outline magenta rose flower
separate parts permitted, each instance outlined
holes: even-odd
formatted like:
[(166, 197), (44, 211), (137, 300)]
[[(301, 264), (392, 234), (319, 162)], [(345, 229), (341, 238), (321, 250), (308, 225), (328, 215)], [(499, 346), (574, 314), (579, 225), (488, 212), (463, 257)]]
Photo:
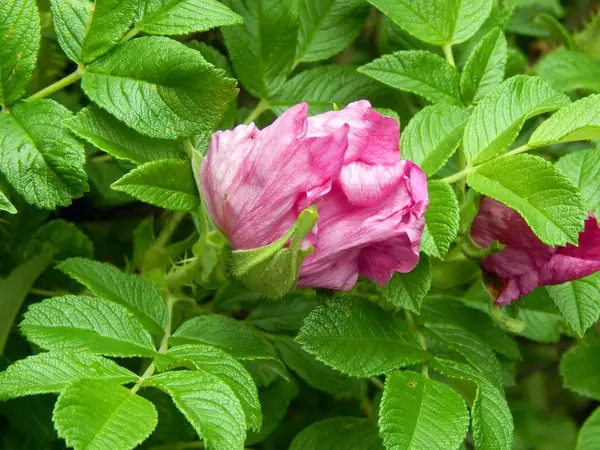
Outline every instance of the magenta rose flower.
[(591, 213), (586, 221), (584, 231), (580, 233), (578, 247), (569, 244), (564, 247), (551, 247), (538, 239), (522, 217), (514, 210), (488, 197), (482, 197), (479, 212), (472, 225), (471, 234), (475, 242), (482, 247), (487, 247), (494, 241), (498, 241), (506, 246), (503, 250), (487, 257), (481, 264), (485, 271), (498, 278), (499, 284), (493, 288), (497, 293), (496, 304), (505, 305), (526, 295), (538, 287), (545, 285), (555, 285), (581, 278), (600, 270), (600, 229), (596, 219)]
[(368, 101), (358, 101), (341, 110), (310, 117), (305, 103), (290, 108), (270, 126), (260, 130), (254, 124), (237, 126), (234, 130), (215, 133), (200, 171), (201, 190), (209, 214), (216, 225), (228, 238), (234, 250), (251, 249), (267, 245), (282, 237), (295, 222), (300, 212), (311, 205), (317, 205), (319, 218), (313, 229), (304, 240), (303, 247), (313, 246), (315, 251), (302, 262), (298, 285), (345, 290), (351, 289), (361, 274), (381, 284), (388, 282), (394, 272), (408, 272), (418, 264), (420, 243), (424, 224), (424, 213), (428, 205), (426, 178), (420, 168), (412, 162), (400, 160), (398, 147), (399, 129), (397, 121), (373, 110)]

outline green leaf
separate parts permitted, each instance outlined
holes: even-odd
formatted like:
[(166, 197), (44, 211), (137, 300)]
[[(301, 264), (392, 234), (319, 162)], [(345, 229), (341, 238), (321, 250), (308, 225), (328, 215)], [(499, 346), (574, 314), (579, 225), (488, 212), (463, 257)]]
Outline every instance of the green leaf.
[(151, 357), (155, 355), (154, 346), (150, 335), (136, 318), (125, 307), (102, 299), (91, 297), (67, 295), (50, 299), (31, 305), (25, 314), (20, 326), (22, 333), (32, 342), (45, 349), (54, 350), (71, 349), (72, 351), (83, 350), (102, 355), (127, 357), (140, 356)]
[(581, 151), (570, 153), (560, 158), (556, 164), (560, 171), (567, 176), (579, 190), (583, 196), (588, 210), (593, 212), (596, 217), (600, 217), (600, 148), (594, 148)]
[(455, 193), (450, 185), (444, 182), (433, 180), (428, 181), (428, 191), (430, 203), (425, 215), (425, 226), (422, 239), (421, 250), (425, 253), (436, 258), (443, 259), (448, 251), (457, 234), (459, 226), (459, 205)]
[(587, 214), (582, 196), (566, 177), (553, 165), (544, 159), (530, 155), (522, 154), (506, 158), (496, 159), (478, 168), (477, 172), (468, 176), (467, 183), (478, 192), (493, 198), (519, 212), (537, 236), (545, 243), (552, 246), (562, 246), (568, 243), (576, 245)]
[(484, 97), (489, 91), (502, 82), (507, 61), (507, 44), (505, 36), (501, 29), (495, 28), (481, 39), (479, 43), (472, 51), (462, 71), (461, 80), (462, 96), (464, 104), (469, 104), (476, 103)]
[(389, 55), (385, 55), (359, 68), (358, 71), (396, 89), (411, 92), (422, 96), (435, 103), (443, 102), (456, 105), (461, 105), (459, 82), (460, 83), (459, 75), (455, 68), (439, 56), (427, 51), (414, 51), (399, 51)]
[(142, 164), (155, 160), (175, 158), (185, 158), (185, 153), (183, 143), (178, 141), (150, 138), (130, 128), (93, 104), (82, 109), (78, 114), (64, 122), (70, 130), (96, 147), (116, 158), (125, 159), (137, 164)]
[(276, 359), (273, 350), (260, 337), (244, 324), (233, 319), (222, 315), (210, 315), (192, 318), (181, 325), (173, 335), (171, 341), (174, 345), (193, 344), (202, 343), (219, 347), (237, 359), (251, 360), (256, 359), (265, 359), (269, 360)]
[(542, 78), (553, 88), (562, 92), (569, 92), (581, 89), (593, 92), (600, 92), (600, 66), (594, 59), (587, 55), (578, 51), (560, 49), (545, 56), (538, 64), (536, 70), (538, 75)]
[(167, 355), (169, 368), (180, 365), (190, 366), (196, 370), (216, 376), (230, 387), (241, 404), (245, 414), (248, 426), (258, 431), (261, 427), (262, 417), (257, 388), (250, 374), (241, 364), (228, 354), (216, 347), (196, 344), (190, 345), (177, 346), (170, 349)]
[(248, 321), (255, 326), (268, 331), (297, 331), (302, 325), (303, 321), (306, 317), (315, 307), (317, 303), (315, 298), (295, 293), (291, 293), (278, 300), (261, 302), (249, 315)]
[(126, 274), (115, 267), (110, 265), (84, 258), (71, 258), (60, 263), (57, 268), (84, 285), (97, 296), (121, 305), (137, 316), (143, 324), (151, 330), (161, 333), (168, 321), (168, 314), (167, 307), (157, 287), (150, 281), (138, 275)]
[(461, 141), (465, 125), (469, 117), (468, 113), (460, 107), (441, 104), (426, 107), (417, 113), (411, 120), (401, 136), (401, 142), (402, 156), (418, 164), (428, 176), (434, 175), (448, 160), (454, 153)]
[(0, 191), (0, 211), (5, 211), (11, 214), (15, 214), (17, 213), (17, 209), (15, 207), (10, 201), (6, 194), (1, 190)]
[(4, 278), (0, 278), (0, 292), (2, 292), (2, 299), (0, 302), (0, 354), (2, 354), (12, 327), (24, 301), (36, 280), (52, 262), (52, 258), (48, 255), (43, 256), (37, 255), (27, 261), (17, 266)]
[(238, 78), (244, 87), (254, 96), (258, 98), (267, 98), (274, 94), (281, 88), (292, 69), (296, 53), (298, 26), (298, 19), (294, 0), (225, 0), (224, 3), (244, 18), (245, 25), (225, 28), (222, 31), (229, 54)]
[(401, 450), (456, 449), (465, 437), (469, 421), (469, 417), (466, 405), (463, 399), (448, 386), (444, 384), (411, 371), (394, 371), (386, 379), (385, 388), (381, 402), (379, 416), (379, 430), (387, 449)]
[(569, 104), (569, 99), (564, 95), (553, 90), (540, 78), (522, 75), (517, 75), (505, 81), (490, 91), (478, 104), (474, 109), (466, 125), (463, 142), (465, 155), (469, 165), (481, 163), (505, 151), (515, 139), (527, 119), (559, 108)]
[(64, 438), (68, 446), (78, 450), (100, 450), (117, 447), (124, 450), (132, 449), (142, 442), (152, 433), (157, 423), (157, 411), (152, 403), (121, 386), (106, 381), (88, 380), (82, 380), (69, 385), (60, 395), (54, 409), (53, 416), (54, 425), (60, 437)]
[(137, 375), (109, 360), (102, 357), (82, 352), (75, 352), (68, 350), (42, 353), (25, 358), (14, 363), (5, 371), (0, 374), (0, 398), (6, 399), (29, 395), (59, 392), (72, 382), (83, 379), (95, 379), (109, 381), (118, 384), (123, 384), (137, 381)]
[(309, 62), (323, 60), (335, 55), (351, 44), (354, 39), (358, 37), (369, 12), (369, 7), (365, 0), (298, 0), (297, 5), (299, 16), (299, 38), (296, 61)]
[(365, 390), (364, 380), (359, 380), (355, 378), (351, 378), (333, 369), (314, 358), (311, 354), (303, 350), (301, 346), (292, 339), (284, 336), (279, 336), (274, 343), (284, 362), (288, 366), (301, 378), (309, 385), (316, 389), (335, 395), (344, 396), (348, 396), (359, 399), (363, 399)]
[(600, 447), (600, 408), (597, 408), (585, 421), (578, 435), (576, 450), (593, 450)]
[(427, 323), (427, 336), (431, 336), (435, 340), (463, 356), (467, 361), (481, 372), (484, 377), (498, 389), (502, 390), (504, 382), (502, 368), (492, 349), (482, 340), (474, 334), (459, 326), (448, 323)]
[(171, 39), (162, 37), (144, 37), (129, 41), (119, 46), (103, 58), (89, 65), (82, 79), (82, 89), (91, 100), (137, 131), (149, 136), (169, 139), (212, 131), (228, 108), (230, 102), (237, 94), (235, 80), (226, 78), (224, 72), (207, 63), (199, 52)]
[(589, 328), (597, 321), (600, 314), (600, 272), (586, 277), (561, 284), (553, 286), (546, 286), (548, 293), (561, 312), (565, 320), (581, 338)]
[(352, 417), (336, 417), (317, 422), (303, 429), (294, 439), (289, 450), (321, 450), (326, 448), (329, 450), (383, 450), (384, 448), (375, 423), (367, 419)]
[(18, 1), (3, 2), (0, 12), (0, 105), (10, 105), (20, 99), (25, 93), (35, 67), (41, 39), (40, 20), (37, 5), (34, 0), (22, 0)]
[(421, 304), (431, 287), (431, 267), (429, 259), (424, 255), (422, 255), (418, 264), (411, 272), (405, 273), (395, 273), (390, 281), (385, 285), (378, 288), (385, 302), (397, 308), (403, 308), (413, 312), (419, 314), (421, 308)]
[(291, 401), (297, 395), (297, 390), (294, 383), (287, 381), (282, 378), (278, 378), (266, 387), (259, 389), (259, 398), (263, 413), (263, 423), (259, 432), (254, 432), (250, 430), (247, 437), (247, 445), (253, 445), (262, 441), (274, 431), (285, 416)]
[(432, 369), (448, 377), (471, 381), (477, 385), (476, 397), (471, 409), (472, 431), (476, 450), (512, 450), (514, 427), (511, 411), (502, 391), (492, 385), (474, 368), (465, 364), (444, 359), (435, 358), (431, 364)]
[(170, 159), (165, 159), (146, 163), (136, 168), (112, 184), (112, 188), (118, 191), (126, 193), (144, 202), (167, 209), (179, 211), (194, 211), (200, 204), (200, 198), (191, 165), (188, 160)]
[(12, 106), (10, 114), (0, 114), (0, 169), (6, 179), (27, 202), (43, 209), (54, 209), (58, 206), (66, 206), (71, 203), (71, 199), (79, 197), (88, 190), (87, 177), (84, 169), (85, 155), (83, 146), (62, 126), (61, 121), (71, 117), (71, 112), (61, 105), (51, 100), (37, 100), (20, 103)]
[(373, 97), (382, 92), (382, 86), (370, 78), (358, 73), (355, 68), (349, 66), (332, 64), (313, 68), (301, 72), (286, 82), (282, 89), (268, 101), (274, 112), (280, 114), (287, 109), (296, 104), (304, 101), (308, 103), (310, 114), (318, 114), (333, 110), (333, 104), (346, 105), (357, 100)]
[(600, 344), (597, 342), (583, 341), (572, 348), (562, 356), (560, 364), (560, 373), (563, 379), (563, 386), (582, 396), (591, 398), (596, 400), (600, 400), (600, 360), (597, 355), (600, 354)]
[(22, 252), (28, 257), (35, 255), (51, 255), (56, 260), (77, 256), (89, 258), (93, 257), (93, 244), (89, 237), (85, 234), (74, 224), (61, 219), (57, 219), (46, 223), (39, 227), (32, 237), (31, 237)]
[(53, 23), (59, 44), (67, 56), (73, 61), (80, 63), (89, 63), (106, 53), (117, 44), (129, 29), (133, 21), (137, 6), (135, 0), (50, 0)]
[(436, 45), (457, 44), (465, 41), (474, 35), (489, 15), (494, 2), (490, 0), (479, 0), (475, 1), (467, 0), (367, 0), (374, 6), (380, 10), (405, 31), (425, 42)]
[(408, 329), (407, 325), (396, 317), (378, 306), (365, 300), (356, 298), (340, 298), (332, 301), (326, 305), (318, 307), (307, 317), (296, 339), (302, 345), (303, 349), (314, 355), (318, 360), (348, 375), (359, 377), (369, 377), (385, 373), (402, 366), (410, 365), (427, 360), (431, 356), (422, 349), (417, 339)]
[(423, 305), (418, 320), (427, 324), (442, 323), (451, 324), (462, 328), (475, 335), (489, 346), (496, 352), (510, 359), (515, 360), (521, 359), (518, 345), (515, 340), (495, 324), (487, 313), (468, 307), (457, 299), (451, 297), (441, 296), (427, 298)]
[(216, 0), (144, 0), (143, 9), (136, 19), (136, 28), (149, 34), (162, 35), (182, 35), (199, 32), (204, 32), (219, 27), (244, 24), (243, 18)]
[(518, 303), (518, 312), (517, 319), (525, 323), (526, 327), (519, 334), (527, 338), (538, 342), (549, 343), (556, 343), (560, 338), (560, 329), (562, 329), (564, 324), (562, 316), (548, 294), (546, 288), (539, 288), (522, 299)]
[(586, 97), (571, 104), (561, 109), (538, 127), (532, 135), (527, 145), (531, 147), (539, 147), (556, 143), (569, 142), (581, 140), (590, 140), (600, 137), (600, 93)]
[(178, 408), (192, 425), (200, 438), (205, 440), (207, 448), (215, 450), (243, 450), (245, 437), (246, 421), (241, 404), (229, 386), (217, 377), (208, 373), (192, 371), (175, 371), (153, 376), (148, 380), (149, 384), (159, 388), (169, 394)]

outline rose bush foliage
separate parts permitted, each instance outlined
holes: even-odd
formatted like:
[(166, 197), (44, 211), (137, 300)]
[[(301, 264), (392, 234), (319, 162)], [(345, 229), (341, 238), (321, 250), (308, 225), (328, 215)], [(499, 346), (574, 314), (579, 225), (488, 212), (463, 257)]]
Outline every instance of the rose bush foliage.
[(590, 2), (561, 1), (472, 0), (0, 0), (0, 447), (8, 449), (131, 449), (451, 450), (600, 449), (597, 403), (600, 398), (598, 322), (600, 307), (600, 148), (599, 25)]

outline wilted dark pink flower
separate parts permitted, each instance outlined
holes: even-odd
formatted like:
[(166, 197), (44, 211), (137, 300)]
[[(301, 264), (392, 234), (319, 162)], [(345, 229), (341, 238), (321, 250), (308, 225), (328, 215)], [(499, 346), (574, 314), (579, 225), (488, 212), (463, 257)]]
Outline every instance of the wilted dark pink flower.
[(581, 278), (600, 270), (600, 229), (596, 219), (591, 213), (585, 224), (585, 230), (579, 234), (579, 246), (552, 247), (545, 244), (538, 239), (522, 217), (516, 211), (488, 197), (482, 197), (479, 212), (472, 225), (471, 234), (475, 242), (482, 247), (486, 247), (496, 240), (507, 246), (500, 252), (491, 255), (482, 262), (483, 269), (500, 280), (496, 289), (497, 295), (496, 304), (507, 304), (526, 295), (539, 286), (559, 284)]
[(314, 252), (303, 262), (298, 285), (348, 290), (354, 285), (360, 273), (380, 283), (386, 283), (394, 272), (408, 272), (417, 265), (425, 212), (428, 202), (426, 179), (420, 168), (412, 162), (400, 160), (398, 147), (399, 131), (397, 120), (376, 113), (367, 101), (358, 101), (341, 110), (307, 118), (308, 106), (303, 103), (289, 109), (271, 125), (259, 131), (254, 124), (238, 126), (234, 130), (215, 133), (202, 166), (200, 176), (203, 196), (211, 218), (229, 239), (233, 249), (249, 249), (270, 244), (282, 236), (294, 223), (300, 211), (313, 204), (318, 206), (319, 220), (303, 245), (314, 245)]

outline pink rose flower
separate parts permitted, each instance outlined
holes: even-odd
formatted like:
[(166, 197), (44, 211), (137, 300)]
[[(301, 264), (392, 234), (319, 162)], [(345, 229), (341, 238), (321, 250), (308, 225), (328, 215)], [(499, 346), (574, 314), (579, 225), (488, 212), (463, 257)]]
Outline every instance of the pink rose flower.
[(428, 205), (426, 178), (421, 169), (412, 162), (399, 160), (399, 129), (397, 121), (375, 112), (367, 101), (358, 101), (343, 109), (308, 118), (308, 104), (302, 103), (289, 109), (271, 125), (260, 131), (254, 124), (237, 126), (234, 130), (215, 133), (200, 171), (201, 189), (209, 213), (215, 224), (228, 238), (234, 250), (261, 247), (276, 241), (292, 226), (302, 210), (313, 204), (317, 205), (319, 218), (312, 231), (303, 242), (303, 247), (314, 246), (314, 252), (303, 261), (298, 285), (345, 290), (352, 288), (361, 274), (381, 284), (387, 283), (394, 272), (410, 272), (419, 261), (419, 249), (424, 223), (424, 213)]
[(471, 234), (475, 242), (482, 247), (487, 247), (496, 240), (507, 246), (501, 252), (490, 255), (481, 264), (485, 271), (499, 279), (499, 285), (494, 288), (497, 293), (496, 303), (502, 305), (508, 304), (528, 294), (539, 286), (559, 284), (581, 278), (600, 270), (600, 229), (596, 219), (591, 213), (586, 221), (584, 231), (579, 234), (579, 246), (567, 245), (563, 247), (551, 247), (538, 239), (522, 217), (514, 210), (488, 197), (482, 197), (479, 212), (472, 225)]

